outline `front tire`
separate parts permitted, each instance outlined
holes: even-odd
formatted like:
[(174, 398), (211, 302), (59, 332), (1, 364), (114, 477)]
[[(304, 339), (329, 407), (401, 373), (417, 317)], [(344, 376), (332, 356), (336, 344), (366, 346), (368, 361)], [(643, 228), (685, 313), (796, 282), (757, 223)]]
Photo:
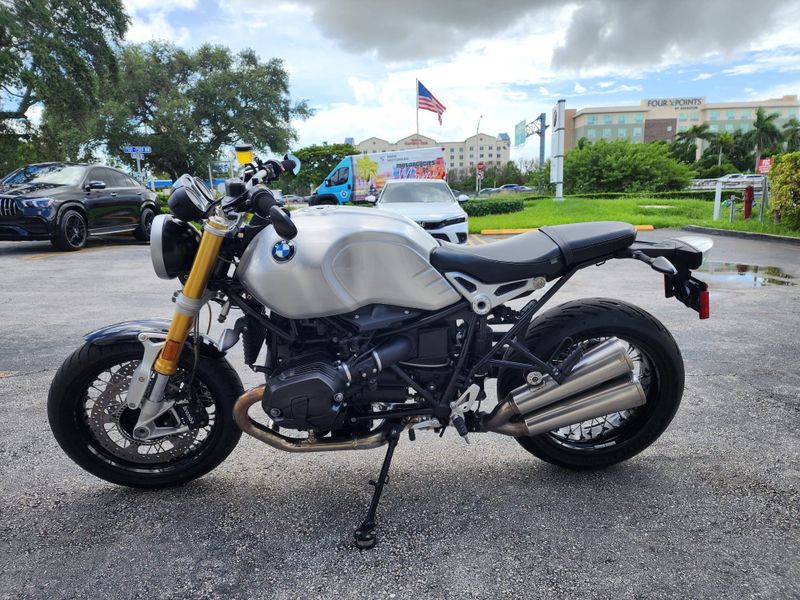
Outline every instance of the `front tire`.
[(86, 220), (83, 214), (77, 210), (67, 209), (61, 216), (59, 220), (56, 235), (51, 241), (52, 245), (58, 249), (64, 251), (75, 251), (79, 250), (85, 246), (88, 236), (88, 228)]
[[(646, 405), (532, 437), (516, 438), (520, 445), (538, 458), (559, 466), (574, 469), (600, 469), (628, 459), (650, 446), (665, 430), (678, 410), (684, 388), (684, 366), (680, 351), (673, 337), (657, 319), (642, 309), (618, 300), (595, 298), (566, 303), (547, 312), (532, 323), (526, 332), (525, 345), (540, 358), (549, 359), (567, 337), (587, 347), (603, 339), (615, 337), (627, 343), (631, 357), (639, 370), (638, 375), (647, 395)], [(522, 373), (518, 371), (501, 371), (498, 376), (498, 398), (504, 398), (513, 389), (523, 384)], [(569, 354), (574, 345), (559, 352), (559, 357)]]
[[(182, 353), (177, 374), (171, 377), (167, 389), (179, 403), (192, 403), (194, 414), (206, 421), (206, 426), (147, 442), (137, 441), (131, 434), (138, 412), (126, 408), (125, 398), (132, 373), (143, 355), (143, 346), (137, 342), (121, 342), (102, 346), (87, 344), (77, 350), (63, 363), (52, 382), (48, 398), (48, 419), (55, 438), (68, 456), (87, 471), (112, 483), (139, 488), (159, 488), (182, 484), (204, 475), (220, 464), (236, 446), (242, 434), (232, 418), (233, 403), (244, 392), (239, 377), (224, 358), (200, 357), (192, 380), (194, 357), (190, 350)], [(163, 419), (177, 419), (175, 415), (166, 414)]]

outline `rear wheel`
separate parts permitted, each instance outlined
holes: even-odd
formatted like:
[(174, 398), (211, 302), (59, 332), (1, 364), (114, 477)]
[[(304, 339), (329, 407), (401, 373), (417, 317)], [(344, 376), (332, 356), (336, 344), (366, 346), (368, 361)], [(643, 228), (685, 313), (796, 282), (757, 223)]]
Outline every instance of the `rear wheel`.
[(101, 346), (87, 344), (72, 354), (59, 369), (51, 385), (48, 401), (48, 418), (55, 438), (69, 457), (92, 474), (111, 482), (132, 487), (155, 488), (184, 483), (203, 475), (219, 465), (235, 447), (241, 434), (232, 417), (232, 406), (243, 390), (238, 376), (224, 358), (200, 357), (195, 370), (192, 352), (182, 353), (178, 371), (171, 377), (165, 393), (165, 399), (176, 401), (174, 407), (156, 420), (156, 426), (167, 427), (187, 426), (183, 432), (144, 441), (134, 438), (132, 434), (140, 410), (127, 409), (126, 396), (133, 372), (144, 354), (141, 344), (128, 342)]
[[(608, 338), (617, 338), (625, 344), (634, 366), (634, 374), (639, 380), (646, 394), (646, 405), (564, 427), (537, 436), (516, 438), (524, 448), (542, 460), (564, 467), (576, 469), (602, 468), (628, 459), (645, 449), (659, 437), (670, 423), (679, 406), (684, 387), (684, 367), (680, 352), (672, 336), (660, 322), (644, 310), (621, 301), (597, 298), (567, 303), (547, 312), (530, 325), (524, 342), (537, 356), (549, 358), (558, 350), (555, 362), (562, 361), (578, 343), (586, 350)], [(503, 398), (512, 390), (524, 383), (520, 371), (500, 372), (498, 379), (498, 397)], [(573, 345), (559, 350), (564, 338), (571, 338)]]
[(76, 210), (69, 209), (62, 214), (58, 222), (57, 236), (50, 241), (57, 249), (65, 251), (74, 251), (79, 250), (84, 247), (88, 237), (88, 229), (85, 217), (82, 213)]
[(151, 208), (145, 207), (141, 212), (140, 219), (140, 223), (136, 230), (134, 230), (133, 235), (139, 241), (150, 241), (151, 225), (156, 213)]

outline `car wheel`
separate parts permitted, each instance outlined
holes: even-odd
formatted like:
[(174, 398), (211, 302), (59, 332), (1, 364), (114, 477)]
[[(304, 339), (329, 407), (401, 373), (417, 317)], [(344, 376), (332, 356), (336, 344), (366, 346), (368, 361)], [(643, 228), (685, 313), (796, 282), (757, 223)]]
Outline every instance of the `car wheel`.
[(88, 229), (86, 220), (83, 214), (76, 210), (67, 210), (62, 215), (58, 224), (58, 230), (55, 238), (50, 241), (57, 249), (65, 251), (74, 251), (79, 250), (84, 247), (88, 237)]
[(133, 231), (134, 238), (140, 241), (150, 241), (151, 225), (156, 213), (151, 208), (147, 207), (142, 210), (140, 218), (140, 223), (136, 230)]

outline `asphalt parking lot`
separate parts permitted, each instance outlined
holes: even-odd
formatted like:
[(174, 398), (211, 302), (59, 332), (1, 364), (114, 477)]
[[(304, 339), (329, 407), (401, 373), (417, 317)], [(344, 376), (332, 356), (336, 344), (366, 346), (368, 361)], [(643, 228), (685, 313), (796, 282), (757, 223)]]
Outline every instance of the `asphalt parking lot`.
[[(89, 330), (122, 320), (170, 316), (175, 283), (158, 280), (150, 267), (148, 246), (125, 242), (95, 243), (80, 253), (56, 253), (45, 243), (0, 243), (2, 330), (0, 357), (0, 598), (508, 598), (800, 598), (800, 369), (800, 246), (717, 238), (709, 273), (698, 275), (712, 284), (712, 320), (704, 321), (675, 301), (664, 299), (661, 278), (641, 263), (620, 261), (579, 273), (551, 303), (591, 296), (609, 296), (634, 302), (659, 317), (676, 337), (686, 361), (687, 381), (683, 404), (673, 424), (655, 445), (628, 462), (597, 473), (569, 473), (534, 459), (508, 437), (473, 435), (469, 446), (449, 431), (442, 440), (427, 432), (400, 442), (378, 516), (380, 541), (373, 551), (360, 552), (352, 546), (352, 530), (361, 521), (370, 496), (367, 480), (377, 475), (384, 450), (291, 456), (245, 438), (227, 461), (209, 476), (178, 489), (147, 492), (124, 489), (92, 477), (68, 460), (50, 435), (45, 409), (48, 385), (56, 369)], [(239, 370), (246, 386), (259, 383), (257, 375)], [(670, 234), (658, 230), (640, 237), (659, 238)], [(238, 347), (230, 360), (241, 366)], [(492, 242), (479, 236), (472, 243)]]

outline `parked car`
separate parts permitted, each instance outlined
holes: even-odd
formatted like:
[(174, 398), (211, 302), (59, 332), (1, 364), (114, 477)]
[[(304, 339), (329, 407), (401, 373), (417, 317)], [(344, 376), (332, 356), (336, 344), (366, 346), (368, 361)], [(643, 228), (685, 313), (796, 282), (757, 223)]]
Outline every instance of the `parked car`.
[(510, 184), (505, 184), (496, 189), (500, 193), (513, 193), (517, 192), (522, 191), (522, 186), (518, 184), (508, 183)]
[(724, 183), (732, 183), (737, 182), (743, 179), (746, 175), (739, 173), (731, 173), (718, 178), (718, 180)]
[(293, 194), (284, 194), (283, 199), (286, 204), (294, 204), (305, 203), (308, 201), (305, 197)]
[[(377, 208), (401, 214), (415, 221), (436, 239), (462, 244), (467, 241), (468, 234), (467, 215), (445, 181), (434, 179), (407, 179), (386, 181), (376, 202)], [(367, 196), (366, 201), (375, 201), (375, 196)], [(462, 194), (461, 198), (467, 199)]]
[(89, 236), (130, 232), (138, 240), (149, 241), (151, 223), (158, 210), (156, 195), (121, 171), (102, 165), (52, 162), (26, 165), (12, 172), (0, 181), (0, 240), (49, 240), (58, 249), (71, 251), (83, 248)]
[(497, 188), (484, 188), (479, 191), (478, 196), (488, 196), (497, 193)]

